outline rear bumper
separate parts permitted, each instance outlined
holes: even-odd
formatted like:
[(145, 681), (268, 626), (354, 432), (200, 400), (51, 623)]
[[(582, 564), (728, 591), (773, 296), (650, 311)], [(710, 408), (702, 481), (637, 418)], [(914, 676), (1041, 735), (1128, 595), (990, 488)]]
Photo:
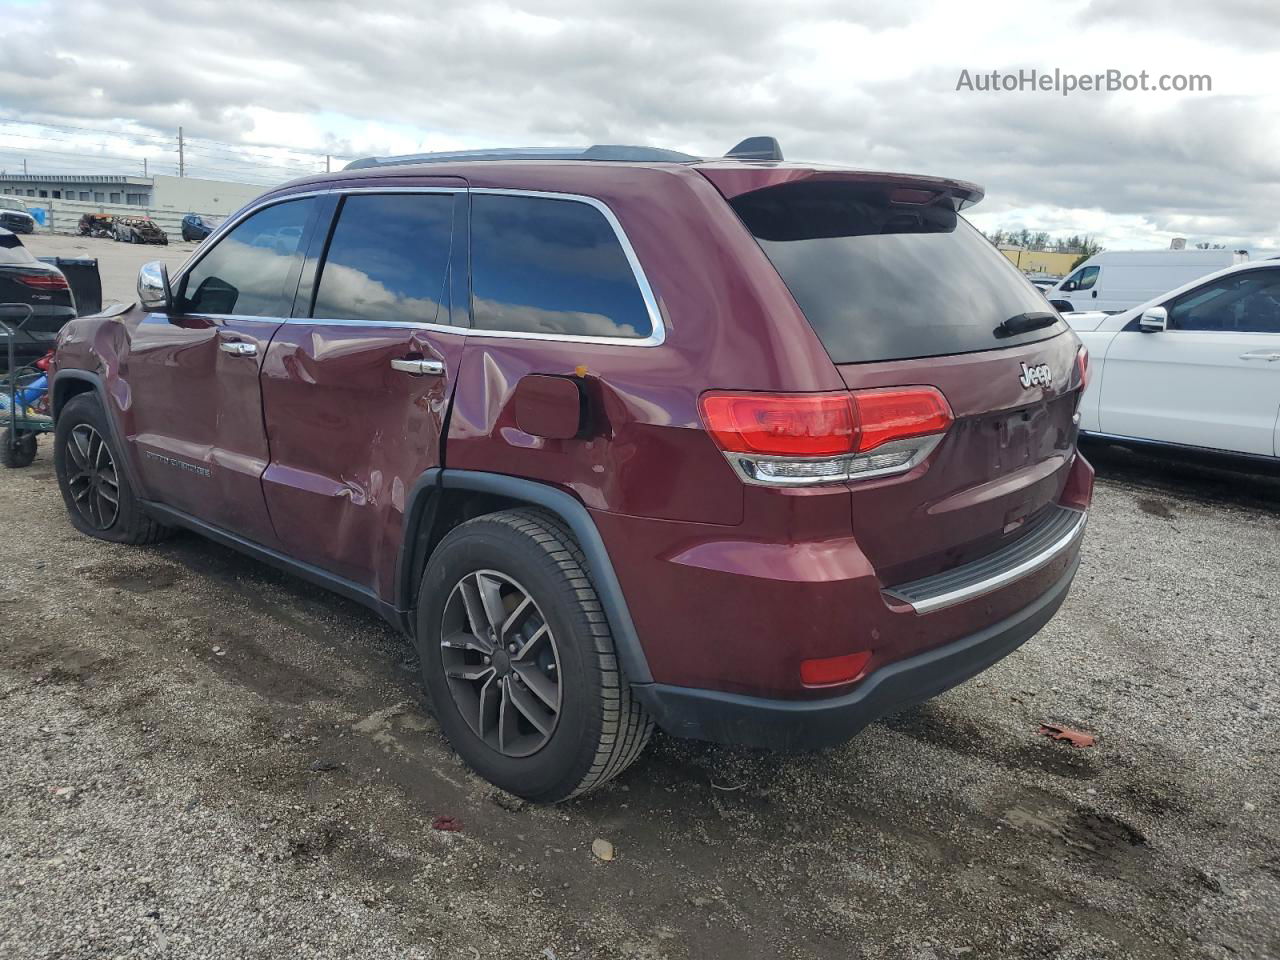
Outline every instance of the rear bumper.
[(675, 736), (780, 750), (803, 750), (835, 745), (845, 741), (874, 720), (937, 695), (988, 668), (1031, 638), (1054, 616), (1067, 594), (1079, 562), (1076, 554), (1062, 576), (1030, 605), (989, 627), (939, 647), (882, 666), (863, 679), (850, 693), (821, 700), (782, 700), (661, 684), (635, 685), (634, 690), (664, 732)]

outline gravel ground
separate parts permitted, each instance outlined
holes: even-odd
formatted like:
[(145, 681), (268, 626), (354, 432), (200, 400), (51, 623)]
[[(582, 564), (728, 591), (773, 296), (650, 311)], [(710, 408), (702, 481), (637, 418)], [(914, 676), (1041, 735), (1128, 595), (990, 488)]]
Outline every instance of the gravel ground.
[[(116, 547), (78, 536), (64, 520), (45, 443), (34, 467), (0, 475), (5, 550), (0, 556), (0, 770), (0, 955), (4, 958), (158, 957), (869, 958), (1228, 958), (1280, 956), (1280, 795), (1274, 645), (1279, 630), (1280, 482), (1178, 469), (1106, 452), (1083, 564), (1068, 604), (1040, 636), (987, 673), (927, 704), (874, 725), (845, 748), (791, 758), (657, 738), (644, 757), (606, 792), (554, 809), (527, 806), (475, 779), (446, 748), (431, 718), (408, 645), (365, 610), (191, 535), (151, 548)], [(1036, 735), (1045, 720), (1095, 732), (1098, 745), (1080, 750)], [(589, 851), (598, 836), (616, 845), (617, 859), (600, 863)], [(435, 815), (458, 817), (461, 833), (432, 830)]]

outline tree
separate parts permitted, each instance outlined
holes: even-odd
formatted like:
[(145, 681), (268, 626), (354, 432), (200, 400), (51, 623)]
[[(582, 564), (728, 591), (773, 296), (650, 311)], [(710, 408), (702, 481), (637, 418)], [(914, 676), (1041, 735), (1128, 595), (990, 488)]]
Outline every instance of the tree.
[(1102, 251), (1103, 247), (1091, 237), (1087, 236), (1080, 240), (1079, 247), (1081, 254), (1073, 262), (1070, 268), (1072, 270), (1076, 269), (1079, 265), (1098, 253)]
[(1210, 250), (1225, 249), (1225, 245), (1216, 243), (1204, 242), (1198, 242), (1193, 245), (1195, 249), (1204, 250)]

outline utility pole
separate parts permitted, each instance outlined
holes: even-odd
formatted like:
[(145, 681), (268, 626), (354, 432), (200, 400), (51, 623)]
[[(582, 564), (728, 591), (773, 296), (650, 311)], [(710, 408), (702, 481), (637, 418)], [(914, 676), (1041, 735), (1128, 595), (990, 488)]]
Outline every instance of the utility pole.
[(27, 160), (24, 156), (23, 161), (23, 175), (27, 175), (28, 171), (27, 166)]
[(147, 163), (147, 159), (144, 157), (142, 161), (144, 170), (144, 178), (148, 177)]
[(180, 178), (185, 176), (184, 145), (183, 132), (183, 128), (179, 125), (178, 132), (179, 173)]
[(326, 173), (330, 173), (330, 156), (326, 154)]

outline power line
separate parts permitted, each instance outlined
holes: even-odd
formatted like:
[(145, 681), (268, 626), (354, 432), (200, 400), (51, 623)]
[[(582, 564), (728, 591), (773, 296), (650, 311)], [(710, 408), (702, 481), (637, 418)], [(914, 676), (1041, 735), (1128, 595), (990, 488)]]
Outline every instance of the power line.
[[(149, 141), (166, 145), (169, 150), (175, 150), (175, 137), (112, 130), (7, 118), (0, 118), (0, 125), (29, 127), (78, 132), (138, 141)], [(348, 159), (352, 157), (263, 143), (239, 144), (198, 137), (183, 137), (189, 150), (193, 140), (231, 151), (238, 156), (274, 159), (265, 155), (247, 152), (256, 149), (278, 150), (322, 161), (326, 155)]]

